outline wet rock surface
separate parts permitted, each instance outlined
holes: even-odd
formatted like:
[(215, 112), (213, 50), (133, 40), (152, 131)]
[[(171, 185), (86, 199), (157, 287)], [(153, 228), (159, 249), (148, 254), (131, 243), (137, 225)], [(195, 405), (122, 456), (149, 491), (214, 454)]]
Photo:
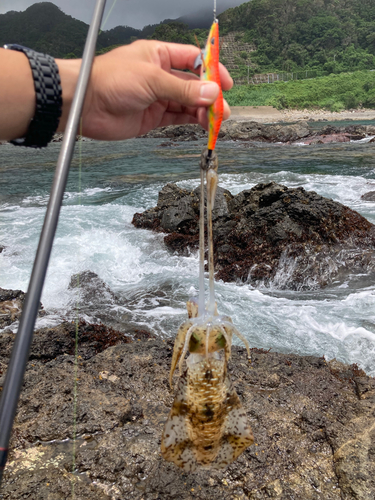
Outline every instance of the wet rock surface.
[[(348, 273), (357, 272), (372, 273), (375, 268), (375, 226), (350, 208), (302, 188), (291, 188), (271, 182), (267, 184), (259, 184), (234, 196), (228, 190), (218, 189), (213, 216), (214, 258), (217, 279), (247, 282), (257, 286), (262, 285), (294, 289), (313, 289), (327, 285), (334, 279), (343, 279)], [(198, 248), (199, 188), (191, 192), (169, 183), (160, 192), (157, 206), (133, 217), (133, 224), (137, 227), (168, 233), (163, 241), (170, 250), (185, 254)]]
[[(123, 297), (116, 295), (104, 281), (95, 273), (88, 270), (72, 276), (68, 289), (74, 291), (64, 317), (67, 321), (71, 320), (74, 326), (78, 314), (81, 319), (81, 323), (93, 323), (107, 326), (110, 330), (122, 332), (122, 336), (129, 335), (133, 338), (148, 338), (153, 335), (150, 328), (146, 326), (140, 327), (129, 310), (127, 300)], [(26, 295), (22, 290), (8, 290), (0, 288), (0, 330), (9, 327), (15, 330), (21, 315)], [(48, 314), (41, 305), (38, 316), (42, 317)]]
[[(291, 144), (295, 143), (314, 144), (334, 142), (348, 142), (351, 140), (358, 140), (375, 134), (375, 127), (372, 125), (358, 125), (354, 124), (343, 127), (335, 127), (330, 125), (317, 129), (306, 121), (298, 121), (297, 123), (265, 124), (254, 121), (240, 121), (228, 120), (222, 124), (219, 139), (224, 140), (248, 141)], [(194, 141), (207, 136), (206, 132), (198, 125), (188, 124), (190, 125), (184, 125), (161, 127), (150, 132), (143, 137), (164, 138), (181, 141)], [(163, 143), (162, 146), (167, 146), (167, 143)]]
[(103, 323), (116, 329), (121, 329), (126, 328), (129, 332), (129, 317), (121, 312), (121, 307), (126, 306), (126, 300), (116, 295), (104, 281), (94, 272), (88, 270), (72, 276), (69, 284), (68, 289), (74, 291), (73, 298), (70, 304), (71, 309), (70, 316), (75, 316), (74, 312), (78, 306), (80, 316), (85, 316), (95, 323)]
[[(0, 288), (0, 329), (6, 328), (12, 324), (20, 319), (21, 314), (26, 295), (23, 291), (19, 290), (13, 290)], [(42, 317), (45, 313), (41, 303), (38, 315)]]
[(68, 289), (74, 291), (73, 298), (70, 302), (70, 310), (67, 315), (75, 320), (78, 311), (79, 316), (84, 318), (91, 323), (95, 323), (104, 324), (115, 330), (117, 330), (140, 339), (142, 335), (148, 338), (151, 334), (151, 330), (145, 326), (141, 330), (129, 310), (129, 303), (126, 298), (115, 293), (111, 289), (97, 274), (89, 270), (87, 270), (72, 276), (69, 284)]
[[(94, 325), (87, 325), (79, 335), (77, 367), (72, 352), (70, 325), (61, 325), (55, 329), (43, 329), (35, 332), (35, 340), (24, 383), (13, 433), (11, 450), (0, 497), (4, 499), (67, 499), (74, 493), (78, 499), (211, 499), (345, 499), (373, 500), (375, 491), (375, 379), (368, 377), (356, 365), (348, 366), (335, 361), (328, 363), (321, 357), (281, 354), (252, 349), (251, 364), (247, 359), (244, 348), (234, 347), (229, 370), (237, 392), (250, 419), (256, 443), (245, 451), (236, 462), (223, 471), (202, 469), (193, 474), (185, 474), (160, 456), (160, 440), (163, 427), (173, 400), (168, 381), (173, 342), (153, 339), (128, 343), (128, 339), (120, 339), (116, 345), (98, 347)], [(4, 370), (8, 360), (8, 342), (0, 345), (0, 370)], [(11, 334), (1, 332), (0, 340)], [(77, 394), (75, 403), (75, 379)], [(77, 438), (73, 447), (73, 435)]]
[(371, 191), (366, 193), (361, 196), (361, 199), (365, 201), (375, 201), (375, 191)]

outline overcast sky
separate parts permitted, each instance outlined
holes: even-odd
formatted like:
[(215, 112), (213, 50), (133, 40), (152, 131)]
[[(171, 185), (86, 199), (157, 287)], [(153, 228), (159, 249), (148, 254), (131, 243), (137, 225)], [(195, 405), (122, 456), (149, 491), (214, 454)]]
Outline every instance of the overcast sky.
[[(173, 19), (196, 11), (211, 4), (213, 5), (213, 0), (116, 0), (115, 5), (107, 21), (101, 29), (109, 29), (119, 25), (125, 25), (137, 28), (141, 28), (146, 25), (151, 24), (155, 24), (165, 19), (169, 18)], [(62, 11), (79, 20), (89, 23), (96, 0), (53, 0), (53, 3), (60, 7)], [(8, 12), (10, 10), (23, 11), (32, 4), (37, 3), (36, 0), (0, 0), (0, 14)], [(247, 0), (217, 0), (217, 9), (219, 13), (229, 7), (233, 7), (245, 2)], [(108, 12), (113, 4), (113, 0), (107, 0), (106, 12)]]

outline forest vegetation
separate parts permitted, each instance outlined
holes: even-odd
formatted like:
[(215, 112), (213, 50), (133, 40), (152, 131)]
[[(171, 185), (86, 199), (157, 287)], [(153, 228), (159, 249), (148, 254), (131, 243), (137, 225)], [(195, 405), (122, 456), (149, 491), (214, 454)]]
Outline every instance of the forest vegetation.
[[(347, 109), (360, 106), (375, 107), (375, 74), (368, 70), (375, 69), (375, 0), (253, 0), (237, 7), (228, 9), (219, 16), (221, 36), (233, 32), (236, 40), (254, 49), (233, 53), (234, 67), (232, 76), (243, 79), (256, 73), (303, 72), (307, 75), (327, 75), (320, 78), (285, 83), (278, 82), (271, 85), (237, 86), (225, 96), (231, 105), (271, 105), (280, 109), (286, 107), (292, 108), (323, 107), (333, 110)], [(0, 16), (0, 46), (6, 43), (18, 43), (57, 57), (72, 58), (81, 56), (88, 29), (88, 25), (65, 14), (55, 5), (49, 2), (42, 2), (31, 6), (23, 12), (11, 11)], [(166, 20), (157, 25), (146, 26), (141, 31), (124, 25), (99, 33), (96, 53), (101, 54), (117, 46), (130, 43), (137, 39), (153, 39), (172, 42), (204, 45), (209, 30), (202, 28), (190, 29), (188, 25), (177, 20)]]
[(244, 41), (253, 43), (257, 50), (251, 54), (251, 60), (259, 72), (281, 71), (295, 71), (299, 69), (320, 69), (330, 73), (368, 69), (375, 69), (375, 2), (371, 0), (253, 0), (233, 9), (229, 9), (219, 16), (221, 32), (238, 31), (242, 33)]

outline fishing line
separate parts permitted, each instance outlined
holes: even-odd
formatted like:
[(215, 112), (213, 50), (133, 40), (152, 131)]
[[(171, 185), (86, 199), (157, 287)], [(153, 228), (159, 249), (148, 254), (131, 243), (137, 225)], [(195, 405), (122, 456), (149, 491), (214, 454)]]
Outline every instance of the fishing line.
[[(73, 441), (72, 454), (72, 499), (74, 500), (75, 496), (75, 476), (74, 476), (76, 468), (76, 448), (77, 426), (77, 415), (78, 393), (78, 358), (79, 330), (79, 317), (80, 295), (80, 271), (77, 274), (76, 286), (77, 292), (76, 307), (75, 330), (75, 347), (73, 377), (73, 433), (72, 437)], [(78, 206), (81, 207), (82, 179), (82, 116), (80, 122), (78, 150)], [(78, 245), (78, 251), (77, 256), (79, 261), (80, 248)]]
[(199, 316), (203, 316), (205, 309), (205, 294), (204, 271), (204, 255), (205, 251), (204, 246), (204, 211), (205, 213), (204, 204), (204, 171), (201, 165), (200, 172), (201, 179), (200, 188), (200, 207), (199, 230), (199, 293), (198, 308)]
[(113, 10), (113, 9), (117, 3), (117, 0), (114, 0), (111, 7), (110, 8), (103, 22), (102, 23), (99, 34), (103, 31), (106, 24)]
[[(72, 479), (71, 483), (72, 487), (71, 494), (73, 500), (75, 499), (75, 485), (76, 479), (75, 475), (76, 467), (76, 454), (77, 432), (77, 425), (78, 389), (78, 365), (79, 329), (80, 317), (79, 319), (80, 299), (80, 272), (78, 270), (76, 284), (77, 296), (76, 300), (75, 329), (75, 345), (74, 356), (73, 379), (73, 412), (72, 453)], [(82, 126), (82, 116), (80, 119), (78, 147), (78, 206), (81, 206), (82, 182), (82, 142), (83, 137)], [(99, 32), (101, 34), (118, 0), (114, 0), (109, 11), (101, 25)], [(79, 261), (80, 246), (78, 244), (77, 253), (77, 260)]]

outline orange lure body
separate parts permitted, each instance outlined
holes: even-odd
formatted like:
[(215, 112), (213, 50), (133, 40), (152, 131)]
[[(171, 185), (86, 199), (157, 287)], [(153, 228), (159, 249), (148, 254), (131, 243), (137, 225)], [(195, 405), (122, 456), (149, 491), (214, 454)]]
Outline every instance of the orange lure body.
[(195, 67), (201, 66), (201, 79), (205, 81), (212, 81), (218, 84), (220, 89), (219, 95), (214, 103), (208, 109), (208, 120), (209, 124), (208, 137), (208, 150), (213, 151), (214, 150), (219, 133), (223, 117), (224, 102), (221, 87), (219, 68), (219, 54), (220, 50), (219, 43), (219, 28), (218, 21), (215, 19), (211, 27), (204, 51), (203, 50), (201, 56), (198, 56)]

